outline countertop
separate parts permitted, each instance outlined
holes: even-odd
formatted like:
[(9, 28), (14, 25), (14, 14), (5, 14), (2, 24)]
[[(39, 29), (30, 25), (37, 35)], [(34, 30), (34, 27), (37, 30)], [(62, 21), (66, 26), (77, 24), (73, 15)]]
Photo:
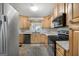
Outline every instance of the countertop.
[(57, 35), (57, 31), (56, 30), (48, 29), (43, 29), (39, 32), (32, 32), (31, 30), (27, 30), (23, 31), (19, 30), (19, 34), (31, 34), (35, 33), (44, 34), (48, 36), (51, 35)]
[(69, 41), (56, 41), (57, 45), (58, 44), (67, 51), (69, 50)]

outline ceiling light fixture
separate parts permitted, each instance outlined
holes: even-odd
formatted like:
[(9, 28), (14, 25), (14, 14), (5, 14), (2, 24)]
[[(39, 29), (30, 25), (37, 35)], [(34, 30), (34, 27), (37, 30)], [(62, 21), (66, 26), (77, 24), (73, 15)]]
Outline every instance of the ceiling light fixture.
[(36, 11), (38, 10), (38, 7), (36, 6), (31, 6), (30, 9), (35, 12)]

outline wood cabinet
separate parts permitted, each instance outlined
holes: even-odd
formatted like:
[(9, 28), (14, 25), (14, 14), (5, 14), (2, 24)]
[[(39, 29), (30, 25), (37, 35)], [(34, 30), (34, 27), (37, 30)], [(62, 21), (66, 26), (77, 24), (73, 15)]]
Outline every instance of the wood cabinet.
[(72, 14), (73, 12), (72, 17), (72, 22), (75, 23), (73, 22), (79, 23), (79, 3), (73, 3), (72, 6)]
[(55, 19), (57, 16), (63, 15), (61, 14), (65, 12), (65, 4), (63, 3), (58, 3), (57, 5), (57, 2), (54, 6), (53, 12), (54, 10), (53, 14)]
[[(53, 16), (52, 20), (53, 19), (52, 21), (57, 17), (61, 15), (63, 14), (61, 13), (65, 13), (66, 8), (64, 7), (66, 7), (65, 3), (57, 3), (53, 5), (53, 12), (51, 18)], [(50, 25), (53, 26), (53, 24)]]
[(72, 21), (72, 3), (68, 3), (64, 5), (66, 6), (65, 7), (66, 19), (66, 25), (69, 26), (70, 24), (71, 19)]
[(43, 16), (42, 27), (43, 28), (51, 28), (51, 21), (50, 16), (45, 16), (44, 18)]
[(40, 42), (46, 44), (48, 44), (48, 36), (44, 35), (46, 34), (41, 34), (40, 40), (41, 38)]
[(41, 43), (39, 42), (40, 36), (40, 34), (34, 33), (35, 34), (31, 34), (31, 43), (37, 44), (35, 43)]
[(46, 35), (41, 34), (37, 33), (35, 33), (31, 35), (31, 43), (34, 43), (39, 44), (39, 43), (43, 44), (47, 44), (48, 43), (48, 39)]
[(63, 15), (61, 14), (65, 12), (65, 4), (63, 3), (58, 3), (57, 8), (57, 14), (58, 16)]
[[(57, 3), (53, 5), (54, 9), (53, 7), (53, 14), (48, 16), (43, 17), (44, 19), (42, 22), (42, 27), (45, 28), (51, 28), (51, 20), (52, 22), (55, 18), (59, 16), (63, 13), (65, 12), (65, 4), (63, 3), (58, 3), (57, 5)], [(52, 23), (52, 25), (53, 25), (53, 24)], [(52, 19), (53, 19), (53, 20), (52, 20)]]
[(28, 18), (29, 17), (24, 16), (20, 16), (20, 26), (19, 24), (20, 28), (20, 29), (24, 29), (25, 30), (30, 28), (31, 24), (31, 23)]
[(69, 33), (69, 55), (74, 56), (78, 56), (79, 54), (79, 13), (78, 15), (79, 11), (78, 13), (79, 8), (79, 4), (75, 3), (76, 4), (72, 3), (74, 4), (68, 4), (68, 11), (67, 15), (69, 20), (70, 20), (69, 25), (70, 23), (69, 28), (70, 28)]
[(56, 44), (56, 56), (69, 56), (69, 49), (68, 51), (63, 48), (57, 43)]
[(19, 43), (22, 44), (23, 44), (24, 40), (24, 35), (23, 34), (19, 34)]
[(58, 5), (57, 2), (54, 6), (53, 13), (53, 18), (55, 19), (58, 15), (57, 16), (58, 10)]
[(73, 3), (73, 20), (75, 18), (79, 18), (79, 3)]
[(79, 37), (79, 31), (74, 31), (73, 29), (73, 55), (75, 56), (76, 55), (77, 57), (78, 53), (78, 47), (79, 49), (78, 45), (79, 41), (78, 43)]
[(70, 37), (69, 41), (70, 39), (70, 55), (77, 56), (79, 55), (79, 30), (74, 29), (70, 29), (70, 33), (69, 31), (70, 35), (69, 37)]

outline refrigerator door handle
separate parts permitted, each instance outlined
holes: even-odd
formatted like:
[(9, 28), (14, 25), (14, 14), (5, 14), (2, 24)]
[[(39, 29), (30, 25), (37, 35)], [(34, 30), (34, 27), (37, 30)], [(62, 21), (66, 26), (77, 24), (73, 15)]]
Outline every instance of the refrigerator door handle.
[(2, 52), (3, 54), (4, 52), (4, 37), (3, 36), (4, 36), (2, 31)]

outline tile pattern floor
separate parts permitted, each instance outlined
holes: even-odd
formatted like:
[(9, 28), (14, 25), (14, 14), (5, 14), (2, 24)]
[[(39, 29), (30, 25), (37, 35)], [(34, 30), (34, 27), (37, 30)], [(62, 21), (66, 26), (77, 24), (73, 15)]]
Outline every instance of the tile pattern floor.
[(18, 47), (20, 48), (19, 51), (19, 55), (22, 56), (50, 56), (49, 52), (51, 52), (52, 56), (54, 55), (52, 50), (53, 49), (49, 48), (49, 45), (48, 47), (46, 46), (44, 45), (46, 44), (23, 44), (23, 46), (22, 47)]

